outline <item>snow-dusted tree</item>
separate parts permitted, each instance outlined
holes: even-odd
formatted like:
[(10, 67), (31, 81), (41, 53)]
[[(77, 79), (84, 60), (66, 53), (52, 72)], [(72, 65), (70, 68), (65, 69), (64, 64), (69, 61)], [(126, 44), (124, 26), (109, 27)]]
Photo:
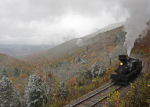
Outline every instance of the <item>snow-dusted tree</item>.
[(0, 80), (0, 107), (21, 107), (21, 103), (20, 102), (19, 97), (15, 88), (12, 83), (8, 78), (9, 77), (3, 76), (2, 77)]
[(43, 103), (45, 98), (44, 93), (43, 84), (41, 83), (43, 83), (41, 79), (37, 76), (35, 75), (31, 75), (29, 78), (28, 85), (26, 89), (25, 94), (26, 106), (29, 107), (41, 107)]
[(94, 78), (95, 77), (103, 76), (106, 70), (104, 66), (101, 64), (96, 63), (92, 65), (91, 74)]
[(69, 93), (68, 89), (64, 82), (60, 82), (59, 87), (59, 95), (64, 98), (68, 98), (67, 97)]

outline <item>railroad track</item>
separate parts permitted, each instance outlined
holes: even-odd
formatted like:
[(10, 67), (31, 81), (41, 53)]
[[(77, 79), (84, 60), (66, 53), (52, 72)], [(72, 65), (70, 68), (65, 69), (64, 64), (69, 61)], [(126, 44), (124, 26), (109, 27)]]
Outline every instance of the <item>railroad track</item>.
[(108, 83), (101, 87), (83, 96), (74, 101), (64, 107), (93, 107), (95, 106), (107, 98), (108, 93), (112, 92), (112, 88), (113, 90), (117, 90), (121, 88), (121, 86), (115, 86), (113, 82), (109, 82), (111, 83)]

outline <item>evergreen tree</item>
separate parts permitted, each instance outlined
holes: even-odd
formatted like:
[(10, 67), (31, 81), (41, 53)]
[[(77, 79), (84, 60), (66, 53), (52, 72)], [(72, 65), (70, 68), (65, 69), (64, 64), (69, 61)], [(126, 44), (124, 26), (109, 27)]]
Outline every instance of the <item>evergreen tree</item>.
[(64, 82), (60, 82), (59, 87), (59, 95), (64, 98), (68, 98), (67, 97), (69, 93), (68, 89)]
[(13, 73), (14, 71), (14, 76), (17, 77), (21, 74), (20, 73), (17, 67), (16, 66), (14, 70)]
[(2, 76), (8, 77), (8, 74), (5, 68), (1, 71), (1, 76), (4, 77)]
[(29, 78), (28, 85), (26, 89), (25, 96), (26, 102), (26, 106), (29, 107), (41, 107), (44, 101), (45, 96), (44, 95), (44, 91), (41, 79), (37, 76), (35, 75), (31, 75)]
[(11, 81), (7, 78), (9, 77), (3, 76), (2, 77), (0, 80), (0, 107), (21, 107), (21, 102), (20, 104), (19, 95), (18, 97), (17, 92)]

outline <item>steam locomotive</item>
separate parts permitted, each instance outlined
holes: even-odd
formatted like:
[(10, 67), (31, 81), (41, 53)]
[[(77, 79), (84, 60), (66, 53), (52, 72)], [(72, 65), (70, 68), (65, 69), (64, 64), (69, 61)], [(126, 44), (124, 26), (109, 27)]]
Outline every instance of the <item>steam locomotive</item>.
[(115, 70), (115, 74), (111, 74), (111, 77), (110, 77), (113, 83), (114, 82), (116, 83), (114, 84), (121, 85), (128, 85), (130, 81), (131, 81), (135, 80), (137, 76), (141, 73), (142, 67), (142, 61), (141, 61), (138, 59), (133, 58), (129, 57), (126, 55), (119, 55), (120, 64), (118, 68)]

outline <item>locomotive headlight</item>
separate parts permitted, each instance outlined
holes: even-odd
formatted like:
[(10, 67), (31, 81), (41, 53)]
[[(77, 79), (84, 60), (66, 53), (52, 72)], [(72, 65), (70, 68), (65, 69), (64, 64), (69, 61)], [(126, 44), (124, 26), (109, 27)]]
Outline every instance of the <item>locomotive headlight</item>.
[(121, 67), (123, 64), (121, 61), (120, 63)]

